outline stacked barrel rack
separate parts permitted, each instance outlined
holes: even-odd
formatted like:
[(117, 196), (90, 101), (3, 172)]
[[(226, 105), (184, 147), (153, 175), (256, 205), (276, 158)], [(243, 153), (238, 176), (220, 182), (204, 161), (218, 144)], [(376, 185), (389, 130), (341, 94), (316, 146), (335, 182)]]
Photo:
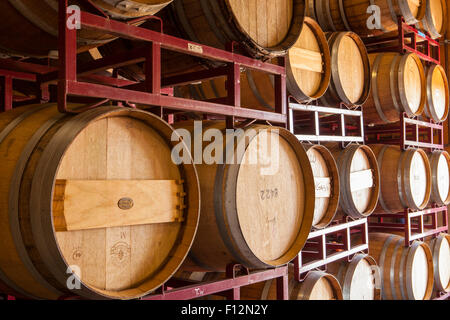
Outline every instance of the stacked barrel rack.
[[(93, 109), (109, 101), (114, 101), (124, 106), (134, 108), (138, 105), (154, 106), (151, 111), (172, 124), (177, 121), (178, 111), (202, 113), (205, 119), (219, 117), (226, 120), (227, 128), (234, 128), (235, 118), (272, 123), (289, 129), (308, 148), (314, 143), (325, 144), (338, 143), (343, 150), (349, 145), (369, 143), (397, 143), (402, 150), (409, 148), (427, 148), (431, 151), (443, 150), (443, 126), (438, 123), (424, 121), (401, 114), (399, 124), (387, 126), (370, 126), (365, 124), (362, 108), (339, 100), (322, 107), (319, 102), (301, 103), (286, 94), (286, 81), (285, 58), (280, 58), (276, 64), (262, 62), (233, 52), (236, 44), (230, 43), (226, 51), (132, 25), (142, 19), (126, 23), (109, 19), (96, 5), (91, 9), (99, 14), (81, 12), (81, 27), (120, 37), (145, 42), (145, 48), (128, 52), (122, 56), (111, 56), (77, 66), (77, 31), (67, 28), (68, 12), (68, 1), (59, 1), (59, 67), (54, 67), (8, 59), (0, 59), (1, 102), (2, 111), (11, 110), (14, 105), (46, 102), (56, 94), (49, 89), (49, 85), (57, 83), (57, 109), (64, 114), (79, 113), (67, 103), (68, 97), (79, 96), (104, 99), (86, 107), (82, 111)], [(295, 281), (303, 282), (310, 272), (319, 269), (327, 270), (327, 266), (342, 261), (351, 261), (369, 253), (369, 231), (402, 232), (405, 236), (405, 246), (410, 246), (415, 240), (424, 239), (448, 231), (447, 207), (433, 204), (431, 209), (411, 211), (407, 209), (398, 213), (351, 216), (343, 215), (337, 220), (311, 230), (304, 248), (293, 261)], [(222, 295), (228, 299), (239, 300), (241, 288), (248, 285), (276, 279), (276, 299), (289, 299), (288, 265), (262, 271), (252, 272), (238, 264), (230, 264), (222, 268), (226, 270), (225, 278), (206, 282), (198, 282), (187, 279), (171, 278), (153, 294), (142, 298), (150, 300), (173, 299), (191, 299), (214, 295)], [(406, 50), (419, 54), (420, 58), (431, 63), (440, 63), (439, 43), (399, 19), (398, 23), (399, 33), (397, 37), (376, 42), (371, 40), (366, 43), (368, 48), (376, 48), (392, 41), (402, 55)], [(241, 68), (274, 75), (273, 93), (274, 110), (260, 110), (241, 108)], [(161, 53), (162, 49), (223, 63), (227, 66), (166, 78), (161, 82)], [(217, 97), (201, 101), (175, 97), (172, 88), (177, 85), (186, 85), (216, 78), (226, 76), (226, 98)], [(141, 82), (122, 78), (102, 76), (97, 72), (138, 62), (145, 62), (145, 80)], [(41, 90), (32, 98), (14, 95), (13, 79), (37, 83)], [(366, 188), (377, 186), (379, 178), (377, 173)], [(406, 40), (404, 30), (413, 35), (412, 47)], [(439, 292), (438, 299), (448, 298), (449, 294)], [(420, 52), (417, 47), (424, 44), (428, 48)], [(307, 132), (299, 133), (297, 123)], [(427, 216), (431, 216), (431, 225), (425, 222)], [(414, 139), (408, 138), (411, 131), (415, 132)], [(425, 135), (429, 141), (424, 142), (419, 139)], [(442, 217), (442, 224), (438, 223), (440, 213)], [(394, 48), (384, 47), (383, 52)], [(61, 296), (62, 300), (72, 296)]]

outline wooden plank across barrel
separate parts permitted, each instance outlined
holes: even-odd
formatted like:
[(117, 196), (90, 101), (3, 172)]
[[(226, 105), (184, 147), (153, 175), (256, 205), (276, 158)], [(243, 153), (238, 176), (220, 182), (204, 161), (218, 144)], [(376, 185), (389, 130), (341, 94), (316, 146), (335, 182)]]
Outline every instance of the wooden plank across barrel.
[(3, 164), (1, 168), (0, 225), (2, 236), (0, 251), (0, 281), (9, 288), (8, 292), (31, 298), (56, 299), (69, 294), (94, 299), (129, 299), (142, 297), (158, 288), (176, 272), (187, 255), (195, 235), (199, 219), (200, 201), (198, 178), (192, 162), (176, 165), (171, 158), (172, 135), (177, 135), (172, 128), (158, 117), (146, 112), (110, 106), (93, 109), (74, 116), (59, 113), (55, 104), (44, 104), (24, 107), (0, 114), (0, 157)]
[(315, 188), (315, 202), (313, 227), (317, 229), (322, 229), (328, 226), (334, 219), (338, 208), (340, 193), (340, 184), (338, 168), (332, 154), (325, 146), (319, 145), (304, 144), (313, 171)]
[(335, 158), (339, 170), (340, 184), (340, 191), (339, 208), (336, 217), (341, 219), (345, 214), (355, 219), (370, 216), (376, 208), (380, 189), (380, 175), (376, 158), (371, 149), (365, 145), (352, 144), (343, 149), (340, 144), (330, 143), (332, 144), (325, 144)]

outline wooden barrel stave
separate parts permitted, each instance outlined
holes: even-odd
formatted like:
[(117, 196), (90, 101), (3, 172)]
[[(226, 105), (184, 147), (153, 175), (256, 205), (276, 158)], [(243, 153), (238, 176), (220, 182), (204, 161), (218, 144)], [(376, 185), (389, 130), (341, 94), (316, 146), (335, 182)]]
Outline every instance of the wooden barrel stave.
[(371, 254), (379, 265), (382, 279), (382, 288), (383, 300), (429, 300), (432, 294), (433, 286), (433, 265), (431, 251), (427, 244), (419, 241), (414, 242), (410, 248), (404, 247), (404, 238), (394, 235), (379, 233), (369, 233), (369, 245)]
[(410, 53), (403, 55), (395, 53), (381, 53), (377, 54), (369, 54), (372, 70), (372, 87), (369, 97), (363, 106), (364, 110), (364, 119), (367, 124), (382, 124), (398, 122), (403, 111), (410, 117), (421, 115), (424, 111), (426, 98), (426, 88), (425, 73), (421, 62), (417, 55)]
[[(189, 260), (183, 265), (183, 270), (196, 271), (224, 271), (228, 263), (238, 263), (252, 269), (259, 269), (286, 264), (294, 258), (302, 248), (311, 229), (314, 211), (314, 183), (311, 167), (304, 148), (293, 135), (283, 128), (253, 125), (243, 129), (248, 139), (239, 138), (245, 149), (244, 156), (235, 164), (228, 163), (221, 165), (213, 161), (210, 165), (200, 160), (196, 165), (200, 181), (202, 198), (202, 213), (195, 241), (189, 255)], [(257, 154), (258, 142), (264, 143), (264, 131), (272, 139), (278, 139), (280, 152), (274, 154), (278, 159), (266, 153), (271, 165), (279, 162), (279, 168), (274, 174), (264, 175), (261, 171), (260, 161), (249, 163), (247, 158)], [(196, 130), (196, 136), (212, 129), (218, 134), (225, 131), (225, 122), (203, 122), (201, 128), (195, 129), (196, 124), (188, 121), (176, 123), (175, 127), (192, 132)], [(216, 147), (222, 159), (231, 149), (226, 150), (220, 143)], [(201, 150), (205, 150), (210, 143), (205, 141)], [(224, 137), (230, 137), (229, 131)]]
[[(139, 297), (154, 290), (167, 280), (181, 264), (188, 252), (194, 236), (198, 220), (199, 204), (198, 182), (194, 167), (189, 164), (183, 165), (183, 173), (178, 172), (176, 165), (159, 166), (153, 177), (157, 179), (172, 178), (185, 180), (186, 202), (189, 206), (183, 223), (142, 224), (128, 221), (105, 228), (96, 227), (90, 230), (71, 229), (73, 220), (67, 220), (67, 214), (58, 215), (62, 199), (66, 209), (66, 198), (61, 198), (58, 184), (53, 191), (55, 180), (69, 179), (121, 179), (128, 174), (127, 179), (133, 180), (134, 172), (122, 172), (118, 166), (114, 174), (114, 163), (128, 163), (131, 158), (118, 158), (113, 147), (115, 137), (122, 135), (120, 139), (129, 143), (128, 147), (144, 156), (149, 147), (137, 146), (132, 139), (144, 136), (154, 143), (150, 148), (165, 145), (164, 139), (170, 139), (173, 129), (156, 117), (146, 112), (110, 107), (95, 109), (74, 117), (61, 115), (53, 104), (21, 108), (2, 114), (2, 119), (17, 115), (10, 123), (11, 131), (6, 127), (0, 133), (3, 137), (0, 147), (10, 149), (7, 153), (2, 152), (1, 156), (8, 159), (8, 166), (3, 166), (2, 170), (5, 178), (0, 187), (6, 191), (0, 201), (4, 204), (0, 215), (4, 243), (0, 263), (1, 275), (13, 284), (11, 289), (29, 297), (55, 299), (65, 294), (80, 295), (87, 298), (114, 298), (127, 299)], [(99, 152), (106, 141), (105, 121), (109, 122), (114, 134), (109, 131), (110, 151), (110, 171), (105, 175), (106, 166), (100, 163), (106, 159)], [(143, 237), (151, 244), (163, 238), (168, 242), (158, 252), (145, 246), (136, 247), (130, 240), (131, 235), (136, 240)], [(67, 273), (68, 265), (76, 265), (80, 267), (79, 271), (72, 267), (80, 280), (80, 288), (71, 292), (68, 287), (71, 274)], [(134, 167), (140, 179), (149, 179), (153, 166), (145, 162)], [(159, 150), (159, 156), (170, 155), (167, 145)], [(129, 270), (129, 279), (120, 276), (119, 270)], [(68, 232), (58, 229), (62, 219)], [(121, 157), (129, 155), (124, 147), (121, 151)], [(133, 250), (134, 259), (132, 264), (129, 250)], [(144, 263), (148, 260), (144, 268), (134, 265)], [(13, 150), (7, 146), (15, 140)], [(85, 153), (79, 153), (80, 147), (84, 147)], [(92, 134), (97, 137), (93, 144)], [(102, 185), (105, 180), (98, 180)]]
[(381, 288), (377, 287), (378, 285), (379, 269), (375, 261), (371, 256), (362, 254), (356, 254), (350, 262), (343, 261), (334, 262), (327, 265), (327, 272), (336, 276), (342, 286), (343, 296), (344, 300), (381, 300)]
[(386, 213), (395, 213), (402, 212), (408, 208), (412, 210), (421, 210), (425, 208), (429, 201), (431, 193), (431, 167), (426, 153), (420, 149), (410, 149), (402, 152), (397, 146), (381, 145), (369, 145), (376, 156), (380, 168), (381, 184), (381, 189), (378, 206), (375, 212)]
[(324, 106), (337, 107), (342, 102), (349, 106), (357, 106), (361, 105), (367, 100), (370, 90), (370, 67), (368, 55), (364, 44), (361, 39), (356, 33), (350, 32), (337, 32), (333, 33), (326, 33), (331, 54), (331, 78), (330, 85), (327, 91), (320, 101)]

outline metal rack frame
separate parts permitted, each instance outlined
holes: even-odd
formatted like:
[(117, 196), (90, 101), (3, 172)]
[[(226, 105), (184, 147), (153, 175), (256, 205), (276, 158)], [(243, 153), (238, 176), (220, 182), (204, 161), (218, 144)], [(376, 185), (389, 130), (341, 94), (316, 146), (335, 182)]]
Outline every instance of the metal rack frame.
[[(353, 110), (348, 109), (344, 104), (340, 104), (340, 108), (325, 107), (314, 105), (301, 104), (289, 101), (289, 127), (291, 132), (296, 136), (298, 140), (308, 142), (327, 142), (358, 143), (364, 143), (364, 127), (363, 116), (361, 108)], [(335, 127), (339, 128), (340, 134), (338, 135), (323, 135), (320, 127), (322, 123), (326, 118), (321, 118), (320, 115), (323, 115), (326, 114), (339, 117), (339, 121), (334, 123)], [(301, 112), (306, 114), (312, 115), (312, 119), (305, 119), (309, 122), (305, 127), (305, 131), (309, 130), (315, 132), (312, 134), (299, 133), (295, 128), (296, 116)], [(358, 118), (359, 127), (359, 131), (358, 135), (348, 135), (348, 128), (347, 121), (350, 117), (354, 118)]]
[[(437, 207), (416, 212), (413, 212), (406, 208), (402, 213), (390, 214), (372, 214), (370, 218), (374, 218), (378, 221), (369, 223), (369, 230), (374, 231), (402, 231), (405, 235), (405, 246), (408, 247), (416, 240), (424, 240), (424, 238), (431, 236), (436, 236), (443, 232), (448, 232), (447, 206)], [(390, 218), (403, 219), (403, 222), (384, 222), (383, 218)], [(431, 224), (426, 224), (423, 217), (431, 217)], [(439, 214), (442, 216), (443, 226), (439, 226)], [(418, 222), (414, 223), (412, 219), (418, 219)]]
[[(368, 222), (366, 217), (362, 219), (336, 224), (322, 230), (312, 231), (309, 236), (305, 247), (294, 260), (294, 276), (297, 281), (303, 281), (305, 276), (310, 271), (324, 267), (330, 263), (347, 258), (349, 262), (353, 256), (358, 253), (368, 253), (369, 248), (368, 241)], [(352, 244), (351, 236), (360, 232), (362, 240), (361, 244), (354, 246)], [(332, 235), (342, 239), (341, 241), (334, 241), (332, 243), (328, 237)], [(304, 263), (305, 257), (311, 261)]]
[[(418, 30), (413, 26), (407, 24), (403, 17), (398, 17), (398, 35), (394, 37), (382, 38), (384, 39), (370, 38), (364, 40), (369, 53), (372, 53), (390, 51), (400, 52), (402, 54), (409, 52), (414, 53), (423, 60), (430, 63), (439, 64), (441, 63), (440, 45), (439, 42), (433, 39), (428, 35)], [(390, 44), (391, 46), (379, 48), (376, 47), (381, 44)], [(409, 39), (411, 43), (410, 46), (405, 39)]]
[[(160, 293), (147, 296), (141, 300), (188, 300), (202, 297), (210, 295), (221, 295), (230, 300), (240, 300), (240, 288), (252, 284), (269, 280), (276, 279), (277, 289), (277, 300), (288, 300), (288, 267), (285, 266), (274, 269), (252, 273), (238, 265), (228, 265), (226, 271), (226, 279), (222, 280), (203, 283), (177, 279), (172, 279), (165, 285), (161, 288)], [(242, 270), (248, 274), (238, 276), (236, 272)]]
[[(399, 144), (402, 150), (406, 150), (409, 148), (419, 148), (428, 149), (431, 151), (444, 149), (444, 128), (443, 124), (435, 124), (432, 120), (426, 121), (422, 121), (415, 118), (409, 118), (404, 112), (400, 118), (400, 122), (393, 124), (382, 126), (367, 127), (365, 139), (367, 144), (381, 143), (390, 144)], [(399, 138), (384, 138), (380, 136), (383, 134), (397, 134)], [(413, 133), (414, 140), (408, 139), (408, 133)], [(423, 134), (428, 138), (426, 142), (421, 138), (421, 134)]]

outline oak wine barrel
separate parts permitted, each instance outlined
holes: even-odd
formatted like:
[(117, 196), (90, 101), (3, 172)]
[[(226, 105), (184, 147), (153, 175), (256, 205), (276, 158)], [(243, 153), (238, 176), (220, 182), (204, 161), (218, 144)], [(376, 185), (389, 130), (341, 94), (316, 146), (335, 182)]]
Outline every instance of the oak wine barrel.
[(337, 32), (333, 33), (326, 33), (331, 54), (331, 78), (330, 85), (327, 91), (320, 101), (324, 106), (337, 107), (342, 102), (349, 106), (357, 106), (361, 105), (366, 101), (370, 91), (370, 64), (366, 48), (360, 37), (355, 32)]
[(331, 151), (336, 161), (339, 170), (340, 184), (340, 196), (338, 213), (337, 217), (341, 217), (344, 214), (356, 219), (364, 217), (370, 216), (376, 207), (380, 190), (380, 176), (375, 155), (369, 147), (363, 145), (351, 144), (343, 150), (340, 145), (332, 144), (326, 144), (327, 148)]
[(411, 247), (405, 247), (404, 237), (391, 234), (375, 233), (369, 233), (369, 245), (371, 254), (379, 265), (381, 275), (383, 300), (429, 300), (432, 294), (433, 288), (433, 263), (431, 250), (427, 244), (416, 240)]
[(450, 234), (441, 234), (434, 239), (427, 241), (427, 242), (431, 249), (432, 254), (433, 258), (434, 274), (434, 286), (436, 291), (443, 292), (450, 292)]
[(427, 68), (426, 73), (427, 98), (424, 111), (424, 114), (435, 122), (440, 123), (446, 120), (448, 116), (450, 99), (449, 98), (449, 89), (448, 80), (445, 71), (443, 67), (439, 65), (433, 64), (432, 66)]
[[(52, 54), (53, 51), (58, 49), (57, 37), (58, 31), (58, 0), (52, 0), (42, 1), (36, 0), (6, 0), (0, 2), (0, 31), (0, 52), (6, 53), (12, 55), (39, 57), (46, 57)], [(108, 14), (114, 18), (123, 19), (127, 19), (154, 14), (170, 3), (172, 0), (128, 0), (124, 1), (106, 0), (92, 0), (93, 4), (97, 6)], [(77, 32), (78, 34), (79, 47), (87, 49), (98, 46), (114, 39), (112, 35), (106, 35), (99, 32), (83, 28)], [(89, 7), (81, 1), (71, 1), (71, 4), (77, 5), (83, 10), (89, 10)], [(137, 22), (134, 24), (139, 24), (142, 22)]]
[[(413, 0), (350, 0), (346, 1), (338, 0), (314, 0), (314, 3), (309, 5), (309, 15), (314, 16), (325, 31), (353, 31), (364, 37), (373, 36), (379, 36), (390, 32), (394, 32), (398, 30), (398, 17), (403, 17), (408, 24), (413, 24), (417, 23), (424, 18), (428, 0), (417, 1)], [(372, 5), (376, 5), (380, 8), (381, 28), (377, 28), (374, 24), (369, 27), (369, 22), (373, 23), (373, 12), (367, 14), (368, 8)]]
[(431, 181), (431, 169), (427, 154), (422, 149), (409, 149), (402, 152), (398, 146), (380, 145), (372, 145), (370, 146), (377, 158), (380, 170), (381, 182), (381, 191), (376, 212), (393, 213), (398, 213), (403, 211), (408, 208), (412, 210), (421, 210), (426, 207), (430, 199), (432, 182)]
[(403, 55), (396, 53), (387, 53), (369, 54), (369, 57), (372, 68), (372, 85), (371, 92), (368, 99), (364, 105), (364, 120), (367, 125), (376, 124), (384, 124), (398, 122), (400, 119), (400, 115), (404, 112), (410, 117), (418, 116), (423, 113), (425, 106), (427, 92), (426, 85), (426, 79), (424, 69), (422, 63), (417, 55), (410, 53)]
[(417, 28), (426, 31), (433, 39), (437, 39), (441, 37), (445, 34), (445, 30), (447, 22), (447, 7), (446, 0), (426, 0), (426, 9), (424, 17), (416, 25)]
[(312, 145), (304, 144), (312, 169), (314, 177), (315, 189), (315, 205), (314, 212), (313, 227), (317, 229), (322, 229), (328, 226), (334, 219), (339, 203), (339, 192), (340, 186), (338, 169), (335, 161), (331, 153), (326, 147), (319, 145)]
[[(234, 132), (226, 131), (225, 121), (208, 121), (200, 122), (187, 121), (174, 124), (186, 142), (190, 137), (192, 131), (196, 144), (195, 160), (201, 188), (201, 215), (196, 237), (187, 261), (182, 270), (195, 271), (224, 271), (226, 266), (231, 263), (238, 263), (250, 269), (260, 269), (283, 265), (291, 261), (303, 247), (312, 226), (314, 211), (314, 180), (310, 163), (305, 150), (297, 138), (284, 128), (272, 127), (264, 125), (251, 125)], [(215, 142), (209, 142), (213, 135)], [(200, 146), (202, 136), (204, 140)]]
[[(329, 85), (331, 72), (331, 64), (329, 48), (325, 35), (316, 22), (306, 16), (300, 36), (292, 48), (288, 50), (286, 57), (286, 85), (289, 92), (298, 102), (308, 102), (320, 98), (326, 91)], [(252, 108), (256, 108), (266, 110), (274, 110), (275, 100), (274, 77), (266, 73), (249, 70), (245, 70), (241, 75), (241, 105)], [(226, 97), (227, 93), (225, 86), (225, 78), (223, 77), (199, 83), (201, 84), (193, 84), (177, 88), (177, 95), (184, 97), (200, 100), (220, 98)]]
[(450, 202), (450, 154), (446, 151), (441, 151), (437, 150), (430, 154), (429, 155), (429, 160), (431, 168), (432, 182), (431, 201), (436, 204), (442, 206), (447, 206)]
[(172, 13), (173, 19), (170, 23), (178, 28), (180, 32), (186, 39), (217, 48), (226, 49), (227, 44), (233, 42), (239, 43), (246, 48), (247, 52), (253, 57), (266, 59), (285, 55), (288, 49), (294, 45), (300, 35), (306, 10), (305, 0), (281, 0), (277, 1), (269, 0), (251, 1), (229, 0), (209, 0), (205, 1), (189, 0), (179, 0), (172, 3)]
[(110, 106), (93, 109), (75, 116), (60, 114), (55, 104), (20, 107), (0, 115), (0, 158), (2, 162), (0, 188), (0, 222), (2, 238), (0, 249), (0, 281), (9, 287), (9, 291), (31, 298), (54, 299), (67, 295), (95, 299), (127, 299), (138, 298), (155, 290), (175, 273), (186, 257), (195, 235), (199, 218), (200, 200), (198, 180), (194, 166), (188, 163), (177, 166), (171, 160), (171, 137), (176, 134), (172, 128), (158, 117), (146, 112)]
[(336, 276), (342, 286), (343, 296), (344, 300), (381, 300), (381, 289), (378, 282), (379, 278), (379, 269), (375, 261), (371, 256), (363, 254), (356, 254), (350, 262), (346, 261), (340, 261), (331, 263), (327, 265), (327, 272)]

